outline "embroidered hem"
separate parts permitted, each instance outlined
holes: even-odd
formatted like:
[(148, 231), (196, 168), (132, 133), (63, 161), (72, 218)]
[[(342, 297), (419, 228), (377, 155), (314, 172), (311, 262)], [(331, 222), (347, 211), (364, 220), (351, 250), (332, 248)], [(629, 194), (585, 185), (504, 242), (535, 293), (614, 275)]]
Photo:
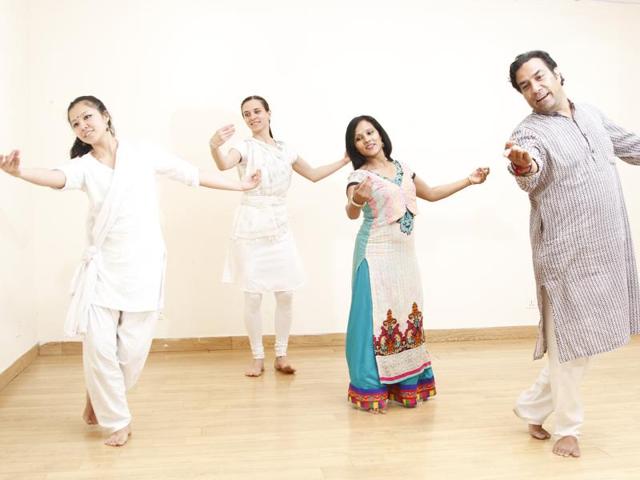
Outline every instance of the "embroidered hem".
[(430, 398), (436, 395), (435, 378), (433, 377), (418, 381), (417, 385), (411, 385), (391, 384), (379, 389), (362, 389), (349, 384), (348, 393), (348, 401), (356, 408), (367, 411), (375, 411), (386, 410), (390, 401), (394, 401), (407, 408), (415, 408), (419, 401), (426, 401)]
[(374, 411), (385, 410), (388, 405), (388, 393), (387, 388), (375, 389), (361, 389), (349, 384), (348, 393), (348, 401), (353, 404), (354, 407), (367, 411), (371, 410)]
[(431, 397), (436, 396), (435, 381), (433, 377), (432, 378), (419, 381), (416, 386), (405, 386), (398, 384), (389, 385), (389, 400), (397, 402), (407, 408), (415, 408), (419, 401), (426, 401)]

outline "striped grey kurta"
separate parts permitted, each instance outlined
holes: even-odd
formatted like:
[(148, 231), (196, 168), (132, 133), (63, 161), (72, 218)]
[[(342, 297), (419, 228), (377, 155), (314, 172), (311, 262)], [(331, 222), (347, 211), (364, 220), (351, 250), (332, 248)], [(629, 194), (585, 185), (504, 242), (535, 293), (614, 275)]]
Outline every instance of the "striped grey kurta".
[(530, 195), (530, 234), (539, 308), (541, 314), (540, 327), (534, 358), (541, 358), (546, 350), (542, 326), (542, 287), (547, 290), (553, 311), (560, 361), (564, 362), (581, 357), (587, 357), (615, 349), (627, 343), (640, 329), (640, 297), (637, 272), (627, 214), (616, 164), (617, 157), (634, 165), (640, 165), (640, 137), (615, 125), (593, 106), (573, 104), (573, 119), (557, 114), (545, 115), (533, 113), (524, 119), (512, 134), (512, 140), (530, 153), (540, 168), (535, 175), (516, 177), (518, 185)]

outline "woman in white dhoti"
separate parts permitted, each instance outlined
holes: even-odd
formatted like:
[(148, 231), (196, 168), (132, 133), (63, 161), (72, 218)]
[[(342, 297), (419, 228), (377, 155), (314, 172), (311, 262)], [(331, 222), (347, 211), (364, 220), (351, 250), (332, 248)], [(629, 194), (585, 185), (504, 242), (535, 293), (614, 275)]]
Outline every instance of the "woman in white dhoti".
[(283, 142), (274, 140), (270, 127), (271, 111), (265, 99), (258, 96), (250, 96), (242, 101), (241, 108), (243, 119), (252, 132), (252, 137), (234, 146), (225, 155), (219, 148), (236, 132), (232, 124), (218, 129), (210, 140), (211, 155), (219, 169), (226, 170), (236, 166), (241, 177), (260, 168), (262, 172), (262, 184), (256, 189), (244, 194), (235, 216), (229, 252), (222, 281), (239, 284), (245, 293), (245, 307), (244, 318), (250, 341), (253, 359), (245, 374), (252, 377), (260, 376), (264, 370), (264, 349), (262, 341), (262, 320), (259, 312), (263, 293), (273, 292), (276, 300), (275, 321), (275, 369), (283, 373), (291, 374), (296, 372), (287, 359), (287, 348), (292, 316), (292, 305), (293, 291), (303, 283), (304, 276), (297, 250), (289, 227), (286, 205), (286, 198), (293, 171), (314, 182), (319, 181), (350, 162), (347, 157), (335, 162), (316, 168), (312, 167)]
[(349, 123), (346, 133), (346, 149), (354, 167), (347, 188), (348, 201), (346, 211), (349, 218), (358, 219), (362, 210), (364, 219), (356, 240), (353, 259), (352, 298), (346, 337), (346, 354), (350, 377), (348, 400), (357, 408), (373, 412), (385, 411), (390, 399), (410, 408), (436, 394), (435, 381), (423, 331), (423, 316), (422, 287), (414, 245), (413, 224), (417, 209), (416, 198), (438, 201), (472, 185), (484, 182), (489, 172), (489, 168), (478, 168), (467, 177), (449, 184), (430, 187), (405, 164), (391, 158), (392, 146), (390, 138), (380, 124), (371, 116), (357, 116)]
[(240, 182), (227, 180), (215, 172), (200, 171), (189, 163), (151, 146), (116, 139), (110, 114), (100, 100), (90, 95), (74, 99), (68, 107), (68, 120), (76, 136), (71, 152), (71, 161), (54, 169), (22, 168), (18, 150), (0, 158), (0, 167), (8, 173), (33, 184), (65, 190), (80, 189), (87, 193), (90, 203), (88, 222), (88, 246), (72, 283), (72, 298), (65, 326), (66, 336), (83, 336), (83, 360), (87, 394), (84, 420), (89, 424), (99, 424), (111, 432), (106, 444), (112, 446), (125, 445), (131, 432), (131, 416), (125, 392), (136, 383), (148, 355), (159, 311), (162, 307), (165, 264), (165, 247), (160, 226), (155, 176), (160, 173), (188, 185), (230, 190), (247, 190), (259, 184), (259, 172), (249, 180)]

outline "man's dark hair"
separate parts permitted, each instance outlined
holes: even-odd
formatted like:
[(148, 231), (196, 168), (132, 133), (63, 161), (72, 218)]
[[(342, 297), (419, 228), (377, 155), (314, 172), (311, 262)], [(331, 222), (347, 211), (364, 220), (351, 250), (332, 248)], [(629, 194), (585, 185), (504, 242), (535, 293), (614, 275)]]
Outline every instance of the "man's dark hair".
[[(515, 60), (511, 64), (509, 70), (511, 86), (519, 92), (522, 92), (516, 81), (516, 73), (523, 64), (534, 58), (538, 58), (543, 61), (552, 73), (554, 73), (554, 69), (557, 68), (557, 64), (546, 51), (539, 50), (532, 50), (534, 51), (529, 51), (516, 56)], [(564, 85), (564, 79), (561, 75), (561, 85)]]

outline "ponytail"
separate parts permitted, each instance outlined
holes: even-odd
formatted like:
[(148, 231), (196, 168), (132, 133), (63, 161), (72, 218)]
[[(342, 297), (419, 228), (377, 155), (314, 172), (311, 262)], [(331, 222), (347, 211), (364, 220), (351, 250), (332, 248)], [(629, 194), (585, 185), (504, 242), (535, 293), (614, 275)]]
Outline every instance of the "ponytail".
[(92, 150), (92, 146), (83, 142), (78, 138), (76, 138), (71, 148), (70, 153), (70, 157), (71, 159), (82, 156), (88, 153)]

